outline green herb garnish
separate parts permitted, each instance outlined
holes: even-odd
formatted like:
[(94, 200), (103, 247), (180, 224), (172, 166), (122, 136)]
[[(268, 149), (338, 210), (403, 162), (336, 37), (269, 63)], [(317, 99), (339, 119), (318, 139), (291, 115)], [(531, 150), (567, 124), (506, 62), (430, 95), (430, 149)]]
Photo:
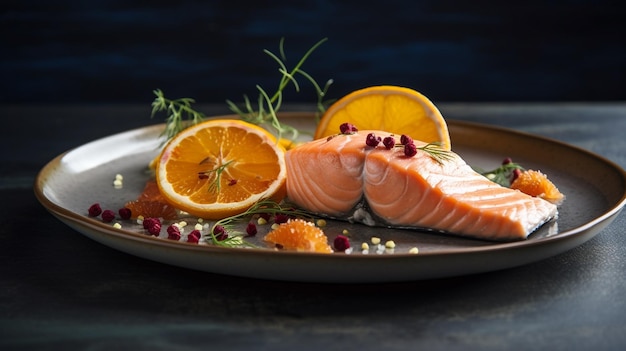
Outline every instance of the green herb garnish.
[(510, 187), (511, 183), (514, 178), (514, 173), (525, 170), (520, 164), (513, 162), (508, 158), (502, 162), (500, 166), (492, 170), (486, 171), (482, 169), (477, 167), (473, 167), (475, 171), (479, 173), (494, 182), (502, 186), (506, 187)]
[(449, 150), (443, 149), (440, 142), (432, 142), (422, 146), (416, 148), (425, 152), (432, 158), (439, 163), (442, 164), (446, 161), (453, 160), (454, 156)]
[(316, 49), (328, 39), (326, 38), (322, 39), (310, 48), (292, 69), (288, 69), (285, 63), (286, 57), (284, 50), (284, 38), (281, 38), (279, 45), (280, 57), (267, 49), (263, 51), (277, 62), (279, 66), (278, 70), (281, 76), (276, 92), (270, 96), (265, 89), (258, 85), (256, 87), (259, 92), (256, 108), (252, 103), (250, 99), (245, 95), (243, 96), (244, 102), (242, 107), (229, 100), (226, 101), (232, 111), (238, 114), (242, 120), (255, 124), (270, 127), (275, 131), (276, 136), (280, 139), (287, 133), (291, 134), (289, 139), (293, 140), (297, 139), (300, 131), (298, 129), (281, 122), (277, 116), (277, 113), (282, 105), (284, 89), (291, 83), (294, 87), (297, 93), (300, 91), (300, 85), (297, 80), (297, 75), (301, 75), (312, 84), (316, 92), (317, 98), (316, 106), (318, 111), (317, 119), (325, 111), (327, 106), (332, 101), (325, 101), (324, 99), (327, 93), (329, 86), (333, 83), (332, 79), (327, 81), (325, 85), (321, 87), (314, 78), (302, 69), (303, 64)]
[[(252, 216), (264, 214), (274, 215), (281, 214), (293, 217), (300, 217), (313, 218), (306, 212), (285, 204), (282, 205), (272, 200), (261, 200), (245, 211), (239, 214), (221, 219), (215, 222), (209, 231), (210, 235), (206, 240), (210, 240), (212, 244), (219, 246), (232, 247), (256, 247), (255, 245), (244, 240), (245, 234), (241, 232), (237, 231), (233, 223)], [(221, 241), (215, 234), (217, 228), (223, 227), (228, 234), (226, 238)]]
[(166, 136), (166, 139), (164, 143), (171, 139), (191, 124), (197, 124), (203, 121), (205, 117), (202, 113), (195, 110), (191, 107), (192, 103), (195, 103), (195, 100), (191, 98), (181, 98), (173, 100), (166, 98), (161, 90), (159, 89), (152, 91), (156, 96), (155, 100), (151, 103), (152, 107), (151, 118), (157, 113), (163, 111), (167, 111), (166, 127), (162, 134)]

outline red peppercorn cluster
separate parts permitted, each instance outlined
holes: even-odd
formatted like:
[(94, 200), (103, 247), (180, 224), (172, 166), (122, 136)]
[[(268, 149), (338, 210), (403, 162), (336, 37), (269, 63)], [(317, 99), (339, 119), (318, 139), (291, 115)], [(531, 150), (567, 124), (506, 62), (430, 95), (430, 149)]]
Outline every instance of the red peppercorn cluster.
[[(93, 203), (88, 209), (88, 215), (91, 217), (96, 217), (101, 216), (102, 222), (109, 223), (115, 220), (116, 216), (114, 211), (108, 209), (103, 211), (99, 203)], [(125, 220), (131, 218), (131, 210), (127, 208), (122, 208), (118, 210), (120, 218)]]
[[(397, 146), (396, 141), (393, 135), (382, 138), (377, 136), (373, 133), (369, 133), (366, 137), (366, 145), (372, 147), (377, 147), (381, 142), (387, 150), (391, 150), (393, 148)], [(404, 154), (408, 157), (411, 157), (417, 154), (417, 148), (413, 140), (410, 136), (406, 135), (402, 135), (400, 139), (400, 146), (403, 146), (404, 150)]]

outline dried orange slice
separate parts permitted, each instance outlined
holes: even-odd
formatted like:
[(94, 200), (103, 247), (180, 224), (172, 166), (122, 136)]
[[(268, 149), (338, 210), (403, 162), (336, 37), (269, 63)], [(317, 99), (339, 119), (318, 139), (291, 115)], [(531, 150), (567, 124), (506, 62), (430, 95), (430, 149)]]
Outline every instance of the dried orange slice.
[(410, 136), (414, 139), (429, 143), (438, 141), (443, 149), (450, 150), (451, 144), (446, 122), (438, 109), (427, 97), (412, 89), (396, 86), (385, 85), (383, 86), (374, 86), (355, 91), (343, 97), (329, 107), (320, 121), (314, 135), (315, 139), (326, 137), (338, 133), (340, 125), (346, 122), (351, 123), (361, 130), (383, 130), (400, 135), (405, 134)]
[(286, 167), (284, 161), (285, 150), (268, 131), (260, 127), (240, 120), (228, 119), (217, 119), (203, 122), (183, 130), (168, 143), (163, 150), (156, 166), (156, 180), (161, 193), (172, 206), (196, 216), (209, 219), (218, 219), (242, 213), (260, 200), (269, 198), (279, 201), (285, 196)]
[(309, 252), (328, 253), (334, 252), (328, 242), (328, 238), (320, 228), (316, 227), (314, 223), (300, 219), (291, 219), (281, 224), (276, 228), (269, 232), (264, 238), (264, 240), (278, 245), (285, 249)]

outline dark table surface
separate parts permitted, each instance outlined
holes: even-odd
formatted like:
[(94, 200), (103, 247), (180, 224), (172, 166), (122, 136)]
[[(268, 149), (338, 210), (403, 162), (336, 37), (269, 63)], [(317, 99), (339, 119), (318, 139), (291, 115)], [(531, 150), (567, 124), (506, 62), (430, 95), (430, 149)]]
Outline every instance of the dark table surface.
[[(94, 139), (160, 121), (150, 120), (149, 105), (47, 106), (0, 106), (2, 121), (0, 190), (3, 198), (0, 207), (0, 350), (46, 349), (133, 350), (253, 349), (310, 350), (382, 349), (387, 350), (424, 349), (432, 350), (507, 349), (583, 350), (588, 349), (617, 350), (626, 348), (626, 215), (622, 211), (615, 221), (592, 240), (567, 252), (533, 264), (495, 272), (444, 279), (400, 283), (343, 285), (277, 282), (216, 275), (161, 264), (122, 253), (88, 239), (53, 217), (35, 198), (32, 187), (37, 172), (56, 155)], [(440, 103), (439, 107), (446, 117), (504, 126), (557, 139), (590, 150), (626, 168), (626, 103), (484, 104)], [(227, 113), (225, 106), (198, 106), (207, 114)]]

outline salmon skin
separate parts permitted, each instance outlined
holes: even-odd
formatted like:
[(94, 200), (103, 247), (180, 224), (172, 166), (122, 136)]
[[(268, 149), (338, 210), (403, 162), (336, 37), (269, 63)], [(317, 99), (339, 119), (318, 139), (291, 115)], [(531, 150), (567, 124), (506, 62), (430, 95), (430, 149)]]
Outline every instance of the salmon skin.
[[(416, 156), (405, 156), (403, 148), (395, 147), (388, 150), (382, 144), (376, 147), (366, 146), (366, 138), (369, 133), (384, 137), (391, 134), (383, 131), (360, 131), (352, 134), (341, 134), (325, 139), (319, 139), (299, 145), (286, 153), (287, 181), (287, 197), (290, 202), (303, 209), (318, 215), (376, 226), (425, 229), (474, 238), (499, 241), (525, 240), (529, 234), (558, 215), (557, 206), (545, 200), (494, 183), (472, 169), (457, 153), (450, 152), (450, 159), (438, 161), (425, 151), (418, 149)], [(415, 145), (419, 148), (427, 144), (415, 140)]]

